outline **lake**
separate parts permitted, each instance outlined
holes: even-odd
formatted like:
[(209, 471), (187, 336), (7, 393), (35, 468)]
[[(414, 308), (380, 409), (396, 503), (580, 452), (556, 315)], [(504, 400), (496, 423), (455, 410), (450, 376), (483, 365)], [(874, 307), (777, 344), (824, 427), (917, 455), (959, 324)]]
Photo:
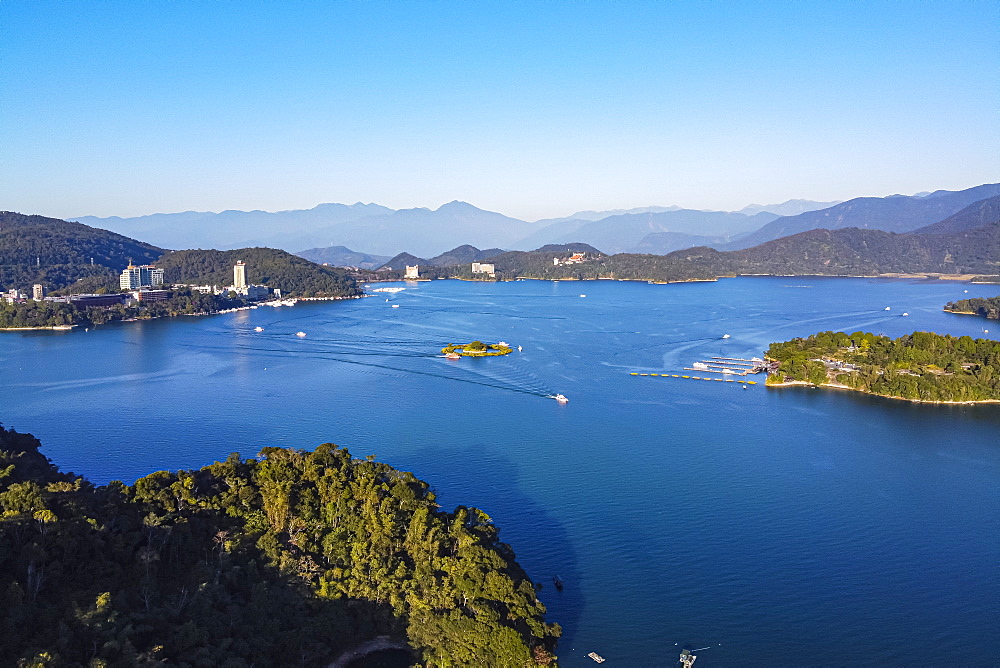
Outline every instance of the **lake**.
[[(563, 666), (595, 665), (585, 655), (594, 650), (619, 667), (674, 665), (680, 646), (703, 648), (696, 665), (999, 665), (1000, 631), (1000, 406), (924, 406), (838, 391), (634, 376), (630, 372), (673, 373), (711, 356), (745, 358), (761, 355), (769, 343), (824, 330), (871, 331), (895, 337), (916, 330), (996, 338), (1000, 322), (941, 312), (946, 301), (1000, 293), (1000, 288), (941, 281), (763, 277), (668, 285), (604, 281), (475, 283), (450, 280), (406, 284), (406, 291), (345, 302), (319, 302), (215, 316), (113, 324), (81, 332), (6, 333), (0, 336), (0, 422), (38, 436), (55, 464), (99, 482), (133, 479), (159, 469), (198, 468), (237, 451), (249, 457), (268, 444), (306, 448), (330, 441), (412, 472), (431, 483), (445, 508), (472, 504), (491, 514), (527, 571), (540, 583), (550, 619), (565, 627), (558, 653)], [(500, 358), (444, 360), (439, 348), (474, 339), (507, 342), (524, 350)], [(565, 406), (545, 397), (558, 392), (570, 398)], [(561, 593), (550, 584), (556, 574), (566, 583)]]

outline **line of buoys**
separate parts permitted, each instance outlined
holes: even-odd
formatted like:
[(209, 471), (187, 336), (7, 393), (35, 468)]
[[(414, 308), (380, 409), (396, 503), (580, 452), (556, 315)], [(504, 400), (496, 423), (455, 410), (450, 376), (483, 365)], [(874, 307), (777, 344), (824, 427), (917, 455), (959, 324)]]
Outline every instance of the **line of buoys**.
[(700, 377), (695, 376), (672, 374), (643, 373), (639, 372), (631, 372), (630, 376), (645, 376), (667, 378), (678, 378), (700, 380), (721, 382), (745, 384), (746, 385), (756, 385), (758, 381), (748, 381), (732, 379)]

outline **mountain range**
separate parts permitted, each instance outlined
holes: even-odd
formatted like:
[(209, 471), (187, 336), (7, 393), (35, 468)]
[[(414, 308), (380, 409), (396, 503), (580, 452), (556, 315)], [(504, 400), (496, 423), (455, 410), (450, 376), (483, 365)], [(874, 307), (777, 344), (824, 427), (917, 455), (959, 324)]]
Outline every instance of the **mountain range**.
[[(451, 202), (434, 210), (423, 208), (395, 210), (375, 204), (322, 204), (312, 209), (273, 212), (257, 211), (189, 212), (151, 215), (132, 218), (83, 216), (73, 220), (135, 238), (142, 238), (165, 248), (230, 248), (265, 246), (315, 255), (323, 248), (347, 247), (352, 252), (389, 257), (404, 251), (431, 257), (458, 243), (528, 250), (548, 243), (587, 242), (615, 253), (641, 247), (667, 252), (677, 244), (728, 243), (786, 212), (825, 206), (830, 203), (794, 200), (771, 206), (752, 205), (741, 212), (700, 211), (672, 206), (606, 211), (582, 211), (568, 217), (529, 222), (482, 209), (463, 202)], [(647, 234), (684, 234), (692, 238), (674, 236), (666, 246), (663, 239), (644, 240)]]
[(937, 191), (926, 195), (910, 196), (897, 195), (883, 198), (865, 197), (852, 199), (828, 208), (775, 219), (754, 232), (721, 247), (727, 250), (734, 250), (751, 247), (768, 241), (814, 229), (838, 229), (850, 227), (882, 230), (900, 233), (911, 231), (942, 220), (975, 202), (1000, 194), (1000, 184), (987, 184), (960, 191)]
[[(415, 242), (415, 250), (390, 255), (357, 254), (345, 247), (310, 249), (310, 259), (335, 264), (338, 257), (352, 266), (384, 267), (396, 271), (413, 264), (436, 268), (435, 275), (447, 276), (475, 261), (494, 261), (503, 278), (527, 269), (538, 277), (629, 278), (652, 280), (680, 280), (740, 274), (792, 274), (867, 275), (893, 272), (1000, 273), (1000, 184), (987, 184), (961, 191), (936, 191), (919, 195), (852, 199), (825, 209), (776, 218), (774, 213), (701, 212), (683, 209), (619, 213), (595, 221), (572, 219), (546, 224), (557, 245), (568, 240), (590, 254), (588, 262), (568, 268), (552, 264), (553, 253), (563, 253), (570, 245), (545, 246), (542, 234), (523, 236), (539, 251), (505, 251), (510, 245), (492, 244), (486, 249), (465, 243), (444, 253), (428, 254), (423, 232), (434, 238), (459, 229), (478, 229), (481, 236), (494, 239), (532, 225), (456, 201), (435, 211), (420, 209), (371, 213), (373, 205), (328, 205), (342, 220), (340, 229), (358, 231), (363, 222), (379, 221), (382, 234)], [(51, 289), (71, 285), (76, 291), (113, 283), (116, 273), (130, 261), (167, 263), (183, 260), (185, 278), (220, 274), (232, 257), (200, 255), (193, 251), (169, 252), (158, 246), (84, 224), (3, 211), (0, 215), (0, 287), (26, 288), (39, 281)], [(317, 264), (272, 249), (270, 273), (311, 271), (320, 282)], [(687, 233), (706, 220), (711, 230), (732, 236)], [(741, 232), (753, 219), (770, 221), (750, 233)], [(646, 252), (614, 253), (623, 239), (635, 244), (627, 249)], [(785, 232), (790, 233), (744, 248), (738, 247)], [(576, 233), (565, 232), (576, 224)]]

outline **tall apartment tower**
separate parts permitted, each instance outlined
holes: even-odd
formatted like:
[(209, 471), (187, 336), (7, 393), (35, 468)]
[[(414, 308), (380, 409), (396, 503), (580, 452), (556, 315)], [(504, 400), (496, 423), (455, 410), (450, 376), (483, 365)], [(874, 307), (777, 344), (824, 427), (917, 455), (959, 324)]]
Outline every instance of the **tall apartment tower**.
[(43, 284), (34, 284), (32, 288), (32, 296), (33, 300), (38, 301), (42, 301), (44, 297), (45, 290)]
[(246, 264), (241, 260), (236, 262), (234, 269), (234, 281), (233, 286), (238, 289), (247, 287), (246, 272)]
[(120, 287), (124, 290), (133, 290), (142, 287), (155, 287), (164, 284), (164, 270), (151, 265), (133, 266), (130, 261), (129, 266), (123, 271), (120, 277)]

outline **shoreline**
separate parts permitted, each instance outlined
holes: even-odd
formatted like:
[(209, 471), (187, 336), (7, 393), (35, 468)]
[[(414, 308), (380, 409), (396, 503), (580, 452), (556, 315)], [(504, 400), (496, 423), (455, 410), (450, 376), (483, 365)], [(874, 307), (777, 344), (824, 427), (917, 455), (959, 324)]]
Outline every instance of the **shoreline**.
[(70, 325), (43, 326), (35, 327), (10, 327), (8, 328), (0, 327), (0, 331), (42, 331), (46, 330), (61, 331), (70, 331), (75, 328), (81, 326), (78, 324), (74, 324)]
[[(113, 320), (104, 323), (88, 325), (87, 329), (117, 322), (128, 323), (166, 318), (185, 317), (198, 317), (227, 314), (236, 312), (256, 309), (262, 306), (272, 305), (266, 302), (259, 302), (250, 305), (216, 311), (192, 313), (180, 313), (176, 315), (164, 315)], [(70, 331), (84, 325), (80, 323), (69, 325), (46, 326), (36, 327), (16, 327), (8, 328), (0, 327), (0, 332), (33, 331), (43, 331), (47, 330), (60, 331)], [(364, 294), (354, 296), (332, 297), (300, 297), (293, 298), (296, 303), (300, 301), (336, 301), (354, 299), (361, 299), (369, 295)], [(295, 303), (288, 305), (293, 307)], [(271, 306), (277, 308), (279, 306)]]
[(946, 401), (911, 399), (889, 395), (885, 395), (858, 389), (849, 386), (838, 384), (826, 384), (818, 385), (805, 381), (785, 381), (773, 383), (765, 382), (765, 386), (769, 388), (773, 387), (778, 388), (800, 386), (849, 391), (871, 396), (912, 403), (925, 404), (950, 405), (962, 405), (995, 404), (1000, 403), (1000, 399), (996, 399), (961, 401)]

